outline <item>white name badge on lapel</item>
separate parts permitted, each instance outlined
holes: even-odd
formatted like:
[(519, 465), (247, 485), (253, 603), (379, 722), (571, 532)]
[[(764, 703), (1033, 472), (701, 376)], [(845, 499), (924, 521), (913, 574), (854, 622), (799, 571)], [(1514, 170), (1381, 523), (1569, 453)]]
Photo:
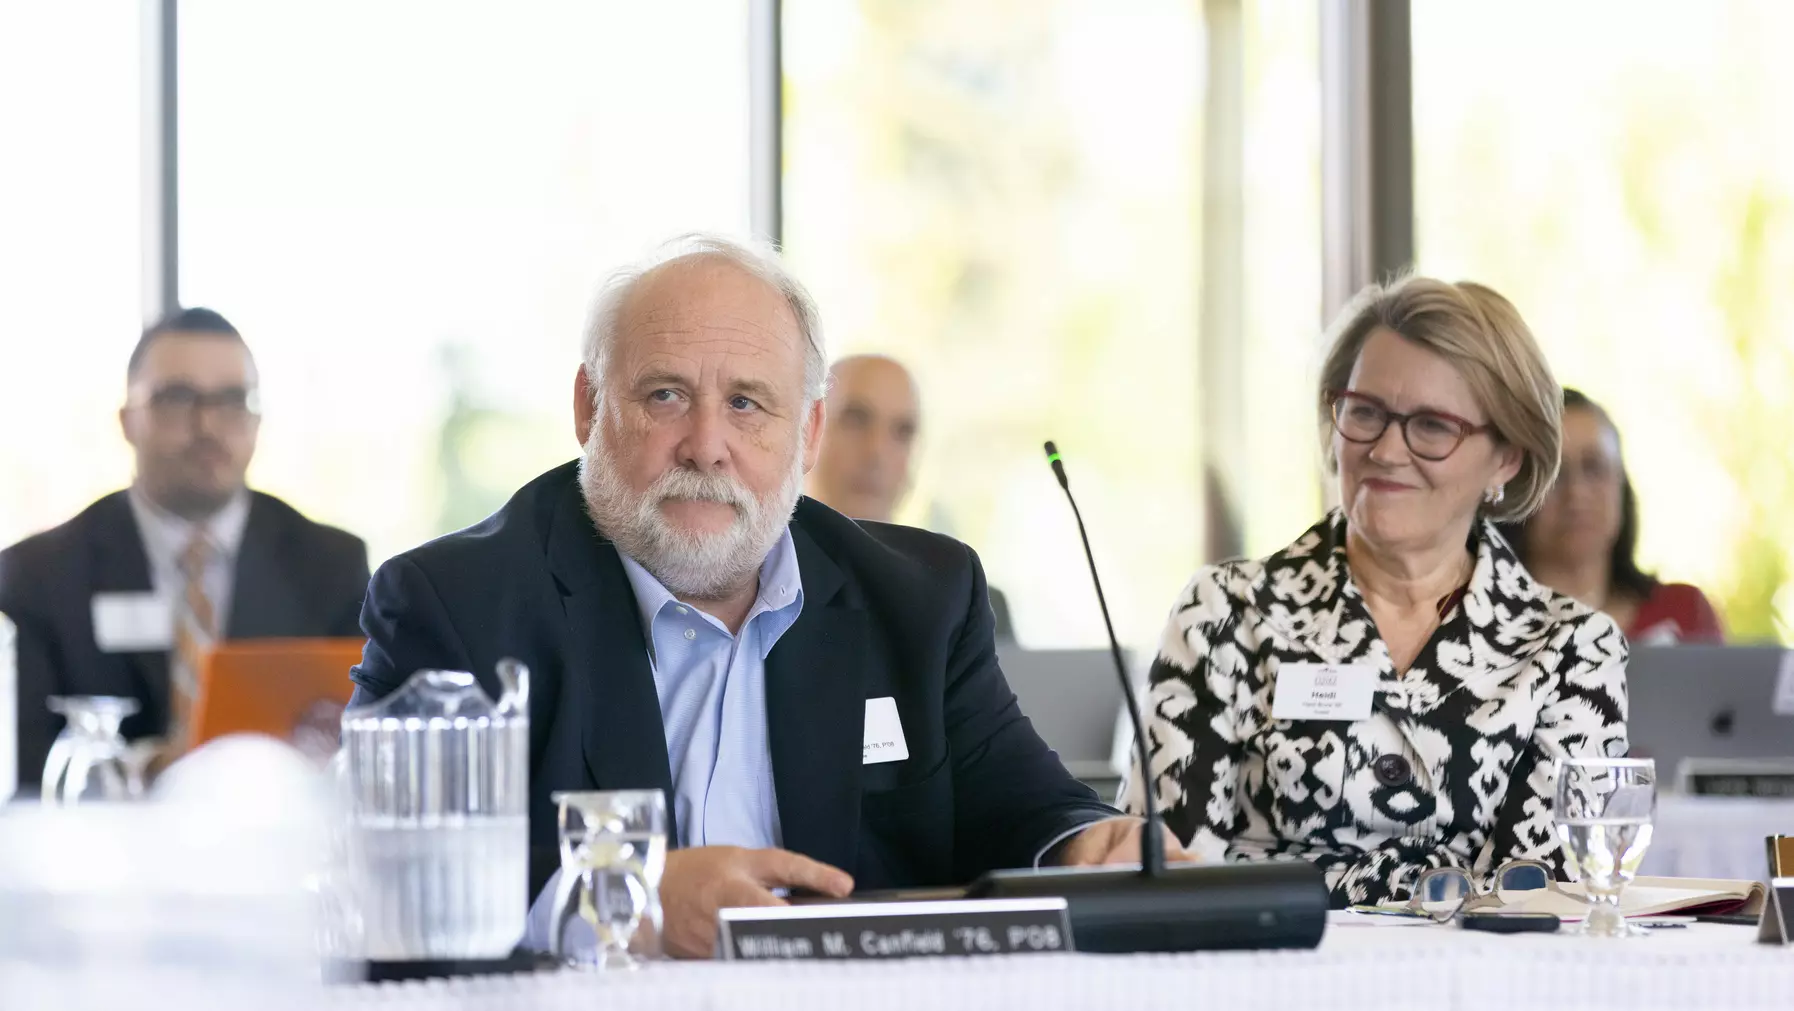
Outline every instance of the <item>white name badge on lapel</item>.
[(906, 760), (909, 755), (894, 697), (880, 697), (866, 700), (863, 739), (863, 764), (875, 764)]
[(95, 593), (91, 602), (91, 613), (96, 647), (103, 653), (163, 651), (173, 647), (173, 600), (151, 592)]
[(1377, 671), (1369, 665), (1344, 665), (1300, 662), (1281, 664), (1277, 671), (1272, 715), (1274, 719), (1291, 720), (1353, 721), (1367, 719), (1370, 715), (1377, 682)]

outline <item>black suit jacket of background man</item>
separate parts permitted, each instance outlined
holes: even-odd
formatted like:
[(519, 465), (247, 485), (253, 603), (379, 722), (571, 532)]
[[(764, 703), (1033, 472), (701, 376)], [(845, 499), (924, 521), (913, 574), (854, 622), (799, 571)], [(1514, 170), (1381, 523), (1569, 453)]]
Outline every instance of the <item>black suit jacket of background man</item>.
[[(790, 524), (803, 587), (802, 614), (771, 651), (766, 662), (766, 719), (784, 847), (846, 870), (862, 890), (966, 881), (988, 869), (1031, 865), (1040, 849), (1071, 828), (1115, 813), (1069, 775), (1020, 710), (997, 664), (985, 578), (972, 550), (951, 538), (895, 525), (854, 522), (812, 500), (802, 499)], [(531, 668), (531, 895), (558, 864), (552, 791), (658, 787), (671, 799), (673, 778), (640, 613), (616, 548), (594, 529), (578, 487), (576, 463), (535, 478), (490, 519), (389, 560), (374, 577), (364, 610), (365, 656), (353, 673), (359, 702), (386, 695), (419, 668), (467, 670), (496, 698), (495, 664), (506, 655)], [(862, 765), (863, 721), (867, 699), (894, 697), (910, 757), (903, 761)]]
[[(151, 591), (151, 566), (126, 492), (103, 497), (68, 522), (0, 551), (0, 608), (18, 627), (18, 772), (22, 789), (34, 785), (63, 718), (47, 711), (44, 700), (53, 695), (113, 695), (137, 698), (142, 709), (123, 724), (127, 738), (163, 733), (171, 710), (168, 651), (106, 653), (95, 642), (91, 605), (95, 593)], [(225, 638), (360, 637), (358, 614), (369, 581), (366, 545), (352, 534), (313, 522), (274, 496), (254, 492), (236, 560)]]

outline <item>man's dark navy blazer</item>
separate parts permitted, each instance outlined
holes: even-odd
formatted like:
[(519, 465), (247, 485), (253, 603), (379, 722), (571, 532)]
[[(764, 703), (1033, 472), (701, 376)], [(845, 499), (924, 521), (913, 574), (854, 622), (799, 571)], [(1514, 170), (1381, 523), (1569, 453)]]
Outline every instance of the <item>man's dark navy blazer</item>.
[[(790, 525), (805, 594), (801, 616), (766, 658), (766, 703), (770, 748), (784, 846), (850, 872), (860, 890), (964, 882), (989, 869), (1030, 865), (1044, 846), (1074, 827), (1115, 813), (1069, 775), (1021, 712), (997, 665), (985, 578), (973, 551), (955, 540), (909, 527), (852, 521), (808, 498), (801, 500)], [(471, 670), (496, 698), (495, 663), (512, 655), (531, 668), (531, 894), (557, 866), (552, 791), (659, 787), (671, 797), (673, 781), (640, 613), (617, 552), (588, 519), (572, 462), (533, 480), (487, 521), (391, 559), (374, 576), (361, 619), (370, 642), (353, 674), (358, 702), (388, 694), (419, 668)], [(867, 699), (895, 697), (910, 757), (905, 761), (862, 765), (862, 732)]]

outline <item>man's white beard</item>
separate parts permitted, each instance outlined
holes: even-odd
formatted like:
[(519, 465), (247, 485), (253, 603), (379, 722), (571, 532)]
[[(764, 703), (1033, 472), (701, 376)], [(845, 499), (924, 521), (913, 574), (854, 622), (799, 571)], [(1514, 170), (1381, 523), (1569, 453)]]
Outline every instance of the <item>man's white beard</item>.
[[(639, 563), (676, 597), (719, 600), (749, 585), (790, 521), (802, 488), (803, 435), (802, 429), (787, 476), (781, 487), (761, 501), (736, 479), (719, 474), (705, 474), (681, 466), (670, 469), (639, 495), (627, 486), (602, 439), (602, 421), (594, 423), (584, 449), (579, 476), (582, 493), (594, 524), (619, 550)], [(679, 529), (668, 521), (660, 506), (675, 499), (723, 502), (735, 506), (736, 518), (729, 528), (719, 534), (698, 534)]]

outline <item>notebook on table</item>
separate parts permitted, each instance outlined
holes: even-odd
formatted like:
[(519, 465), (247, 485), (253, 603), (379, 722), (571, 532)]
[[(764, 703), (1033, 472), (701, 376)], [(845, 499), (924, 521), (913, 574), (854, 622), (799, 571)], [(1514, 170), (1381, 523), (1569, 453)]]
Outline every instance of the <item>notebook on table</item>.
[[(1693, 916), (1760, 915), (1767, 893), (1762, 883), (1740, 880), (1640, 876), (1627, 886), (1621, 897), (1620, 907), (1623, 915), (1633, 917), (1672, 915)], [(1588, 911), (1581, 882), (1558, 883), (1557, 890), (1543, 889), (1521, 893), (1519, 898), (1501, 907), (1501, 911), (1551, 913), (1566, 921), (1583, 919)]]
[[(1640, 876), (1624, 889), (1619, 907), (1626, 917), (1681, 916), (1760, 916), (1768, 894), (1763, 883), (1743, 880)], [(1569, 923), (1585, 919), (1588, 910), (1581, 882), (1559, 882), (1555, 889), (1540, 889), (1515, 893), (1513, 899), (1500, 907), (1481, 907), (1480, 912), (1550, 913)], [(1402, 902), (1379, 905), (1350, 907), (1356, 912), (1390, 915), (1415, 915)], [(1454, 908), (1449, 904), (1428, 904), (1427, 913), (1447, 914)]]

